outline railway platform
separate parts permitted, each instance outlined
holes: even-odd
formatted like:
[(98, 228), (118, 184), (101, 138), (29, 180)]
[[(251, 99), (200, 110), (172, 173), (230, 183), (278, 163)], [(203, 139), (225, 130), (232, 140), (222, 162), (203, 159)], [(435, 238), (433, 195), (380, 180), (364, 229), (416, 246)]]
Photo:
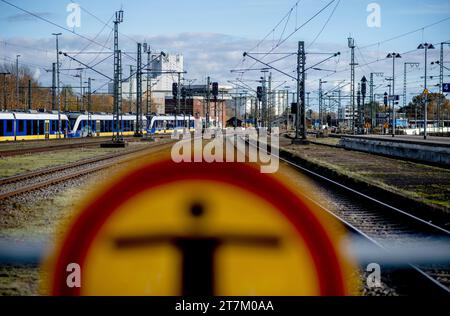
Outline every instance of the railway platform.
[(392, 157), (420, 162), (432, 164), (450, 168), (450, 138), (446, 137), (436, 137), (430, 136), (425, 139), (421, 136), (405, 135), (400, 135), (393, 137), (390, 135), (346, 135), (341, 137), (339, 144), (342, 148), (355, 150)]

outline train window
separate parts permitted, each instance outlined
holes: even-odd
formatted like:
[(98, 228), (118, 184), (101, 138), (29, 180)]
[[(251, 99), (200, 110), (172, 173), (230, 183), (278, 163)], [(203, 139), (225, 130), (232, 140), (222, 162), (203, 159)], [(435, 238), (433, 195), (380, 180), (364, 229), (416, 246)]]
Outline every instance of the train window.
[(37, 135), (38, 133), (38, 122), (40, 121), (36, 120), (33, 120), (32, 123), (32, 133), (33, 135)]
[(25, 131), (25, 121), (23, 120), (18, 120), (18, 128), (17, 132), (21, 133)]
[(5, 120), (0, 120), (0, 136), (4, 136), (4, 127), (5, 123), (4, 125)]
[(13, 131), (13, 120), (6, 120), (7, 124), (6, 125), (6, 132), (8, 133), (12, 133)]
[(39, 133), (40, 135), (44, 135), (45, 134), (44, 131), (44, 125), (45, 121), (44, 120), (40, 120), (38, 121), (39, 123)]
[(74, 127), (76, 122), (76, 118), (71, 118), (69, 119), (70, 121), (70, 126), (73, 127)]
[(28, 135), (32, 135), (32, 120), (28, 120), (26, 123), (26, 134)]

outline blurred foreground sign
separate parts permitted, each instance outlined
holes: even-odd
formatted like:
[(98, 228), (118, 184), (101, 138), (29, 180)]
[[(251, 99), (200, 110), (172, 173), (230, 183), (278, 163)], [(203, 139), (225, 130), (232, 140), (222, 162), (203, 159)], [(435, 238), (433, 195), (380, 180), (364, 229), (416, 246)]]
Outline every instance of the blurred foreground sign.
[[(348, 266), (339, 254), (339, 237), (331, 232), (317, 210), (303, 198), (274, 176), (259, 173), (259, 167), (241, 163), (217, 163), (177, 164), (170, 161), (162, 161), (141, 166), (122, 175), (86, 201), (80, 212), (65, 230), (65, 235), (50, 260), (50, 290), (52, 295), (344, 295), (349, 293)], [(78, 264), (81, 281), (78, 287), (67, 281), (71, 276), (67, 269), (70, 264)]]

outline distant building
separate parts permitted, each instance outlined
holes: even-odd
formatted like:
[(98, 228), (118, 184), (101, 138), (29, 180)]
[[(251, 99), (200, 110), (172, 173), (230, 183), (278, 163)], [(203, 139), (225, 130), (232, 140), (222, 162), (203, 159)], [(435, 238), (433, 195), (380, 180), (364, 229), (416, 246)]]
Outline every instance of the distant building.
[(208, 111), (208, 103), (207, 94), (208, 92), (207, 85), (186, 85), (186, 96), (185, 100), (180, 97), (180, 108), (177, 110), (177, 101), (171, 94), (165, 97), (163, 114), (172, 114), (176, 113), (181, 115), (184, 113), (196, 116), (197, 115), (204, 117), (209, 116), (210, 120), (213, 120), (215, 116), (218, 121), (222, 122), (222, 126), (225, 126), (225, 122), (230, 116), (230, 108), (232, 105), (230, 93), (232, 89), (232, 86), (223, 85), (219, 85), (219, 94), (216, 101), (213, 96), (211, 88), (210, 87), (209, 107)]
[[(348, 106), (343, 106), (338, 108), (338, 120), (339, 124), (349, 126), (347, 127), (351, 127), (352, 123), (352, 113), (353, 109), (351, 105), (346, 105)], [(354, 118), (357, 119), (358, 115), (357, 107), (355, 104), (355, 111)]]
[[(172, 95), (172, 84), (179, 81), (177, 72), (183, 73), (184, 69), (184, 57), (180, 54), (166, 54), (166, 56), (162, 56), (158, 54), (151, 54), (150, 58), (151, 62), (147, 69), (151, 71), (149, 78), (149, 85), (151, 92), (152, 107), (151, 112), (162, 114), (164, 113), (164, 108), (165, 98)], [(135, 74), (130, 78), (122, 83), (122, 98), (126, 100), (136, 100), (136, 76)], [(142, 87), (144, 101), (147, 93), (147, 75), (144, 68), (144, 73), (142, 76)], [(123, 68), (122, 78), (126, 78), (130, 77), (130, 67), (125, 65)], [(147, 65), (147, 54), (143, 54), (142, 59), (143, 65)], [(113, 85), (111, 82), (108, 86), (109, 93), (113, 94)], [(132, 65), (133, 73), (136, 73), (136, 65)], [(183, 74), (180, 74), (180, 78), (183, 79)]]
[(272, 112), (275, 116), (282, 115), (288, 105), (288, 92), (285, 90), (277, 90), (271, 92), (270, 103), (271, 109), (272, 107)]

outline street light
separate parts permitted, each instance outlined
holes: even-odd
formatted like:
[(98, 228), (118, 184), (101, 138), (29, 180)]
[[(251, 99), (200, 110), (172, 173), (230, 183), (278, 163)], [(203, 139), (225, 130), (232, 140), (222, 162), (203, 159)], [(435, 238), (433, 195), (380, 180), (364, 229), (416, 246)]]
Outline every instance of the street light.
[(367, 80), (365, 76), (363, 76), (361, 80), (361, 89), (362, 101), (362, 105), (361, 110), (359, 114), (360, 120), (360, 124), (361, 130), (364, 134), (365, 112), (365, 100), (367, 88)]
[[(385, 119), (386, 117), (387, 108), (388, 102), (388, 94), (386, 91), (383, 95), (383, 102), (385, 109)], [(389, 87), (390, 89), (390, 85), (388, 85)], [(385, 122), (386, 124), (386, 119)], [(384, 126), (383, 127), (384, 129)], [(384, 131), (383, 132), (384, 134)]]
[(391, 95), (392, 101), (392, 137), (395, 137), (395, 59), (397, 58), (401, 58), (401, 55), (398, 53), (392, 52), (394, 53), (390, 53), (385, 57), (388, 58), (392, 58), (393, 63), (392, 64), (393, 68), (392, 83), (392, 97)]
[(319, 79), (319, 117), (320, 125), (319, 129), (322, 129), (323, 123), (323, 118), (322, 99), (323, 94), (322, 93), (322, 85), (323, 83), (327, 83), (327, 81), (322, 81), (322, 79)]
[(19, 107), (19, 60), (18, 62), (20, 56), (22, 55), (18, 55), (20, 54), (16, 55), (16, 109), (20, 108)]
[(58, 138), (61, 138), (61, 118), (60, 114), (61, 110), (60, 93), (60, 86), (59, 69), (60, 65), (59, 64), (59, 45), (58, 36), (62, 35), (62, 33), (52, 33), (56, 38), (56, 45), (57, 71), (56, 75), (57, 83), (57, 92), (58, 112)]
[(84, 107), (83, 88), (83, 70), (86, 68), (75, 68), (75, 70), (79, 71), (79, 74), (78, 74), (73, 77), (80, 78), (80, 103), (81, 101), (80, 111), (82, 111)]
[(425, 96), (424, 117), (424, 139), (428, 138), (427, 137), (427, 106), (428, 102), (427, 87), (427, 55), (428, 49), (435, 49), (435, 47), (430, 43), (422, 43), (416, 48), (419, 49), (424, 49), (425, 51), (425, 64), (424, 73), (425, 71), (424, 78), (424, 92)]

